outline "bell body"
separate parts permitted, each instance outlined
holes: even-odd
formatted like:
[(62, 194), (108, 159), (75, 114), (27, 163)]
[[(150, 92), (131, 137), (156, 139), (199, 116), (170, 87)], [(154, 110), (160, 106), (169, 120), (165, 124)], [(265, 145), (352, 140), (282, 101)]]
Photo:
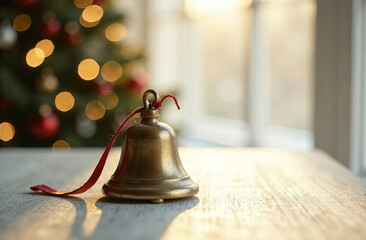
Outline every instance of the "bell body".
[(141, 115), (142, 119), (141, 123), (133, 126), (128, 129), (125, 134), (121, 157), (119, 164), (115, 172), (107, 183), (103, 187), (103, 193), (108, 196), (121, 198), (136, 199), (143, 199), (152, 200), (152, 202), (160, 203), (165, 199), (179, 198), (192, 196), (198, 192), (198, 185), (194, 183), (184, 169), (180, 160), (174, 130), (168, 125), (158, 121), (158, 112), (154, 109), (144, 109)]

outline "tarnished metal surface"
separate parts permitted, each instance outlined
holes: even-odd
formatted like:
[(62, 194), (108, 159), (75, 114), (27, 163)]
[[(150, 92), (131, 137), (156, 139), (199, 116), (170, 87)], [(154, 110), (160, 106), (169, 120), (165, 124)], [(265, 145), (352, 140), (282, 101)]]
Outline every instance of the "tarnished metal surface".
[[(174, 131), (171, 127), (164, 123), (159, 122), (158, 117), (158, 110), (154, 109), (154, 106), (159, 99), (157, 92), (153, 90), (147, 90), (143, 96), (144, 109), (141, 114), (141, 122), (129, 128), (126, 132), (123, 144), (121, 158), (118, 166), (111, 178), (103, 187), (103, 193), (108, 196), (114, 197), (134, 199), (144, 199), (151, 200), (155, 203), (162, 203), (164, 199), (180, 198), (192, 196), (198, 192), (198, 184), (194, 183), (184, 169), (180, 159), (176, 141), (176, 136)], [(152, 103), (148, 100), (149, 93), (154, 96)]]

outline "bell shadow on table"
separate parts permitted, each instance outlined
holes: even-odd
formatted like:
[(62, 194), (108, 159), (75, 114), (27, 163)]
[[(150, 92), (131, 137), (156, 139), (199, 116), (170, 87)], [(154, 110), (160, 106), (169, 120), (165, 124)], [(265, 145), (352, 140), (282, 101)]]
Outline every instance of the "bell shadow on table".
[(85, 221), (87, 214), (87, 205), (85, 201), (81, 198), (73, 196), (51, 196), (38, 192), (27, 192), (22, 194), (37, 196), (43, 198), (41, 199), (37, 199), (37, 201), (34, 201), (35, 205), (35, 206), (40, 204), (41, 202), (49, 200), (53, 198), (58, 198), (56, 199), (66, 201), (72, 204), (75, 209), (76, 213), (76, 214), (74, 222), (70, 235), (75, 237), (78, 239), (86, 239), (83, 235), (82, 228), (83, 224)]
[[(70, 196), (53, 196), (53, 197), (72, 203), (76, 213), (74, 221), (68, 237), (70, 239), (105, 239), (108, 235), (108, 239), (160, 239), (173, 220), (180, 214), (196, 206), (200, 200), (196, 196), (187, 198), (168, 200), (161, 204), (154, 204), (148, 201), (144, 201), (103, 197), (99, 199), (94, 203), (92, 202), (88, 203), (82, 198)], [(95, 211), (91, 211), (90, 207), (94, 207), (94, 210), (102, 212), (94, 217)], [(43, 196), (41, 193), (26, 193), (26, 194)], [(84, 233), (86, 228), (92, 229), (88, 234)]]
[(194, 196), (187, 198), (171, 200), (165, 200), (165, 202), (161, 204), (153, 204), (147, 201), (143, 201), (103, 197), (96, 201), (95, 206), (102, 211), (102, 214), (100, 220), (91, 237), (93, 239), (102, 239), (107, 236), (111, 239), (160, 239), (170, 224), (177, 216), (185, 211), (194, 207), (199, 203), (199, 198)]

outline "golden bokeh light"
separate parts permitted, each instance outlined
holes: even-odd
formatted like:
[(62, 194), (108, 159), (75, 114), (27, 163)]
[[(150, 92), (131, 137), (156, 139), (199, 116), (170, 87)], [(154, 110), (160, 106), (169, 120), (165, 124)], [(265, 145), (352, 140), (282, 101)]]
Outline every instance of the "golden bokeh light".
[(42, 85), (43, 85), (42, 87), (47, 91), (51, 92), (57, 89), (59, 84), (58, 85), (58, 81), (56, 77), (51, 75), (51, 76), (46, 77), (43, 82)]
[(45, 56), (44, 51), (42, 49), (36, 48), (32, 48), (34, 49), (29, 50), (26, 56), (26, 62), (28, 65), (32, 67), (36, 67), (43, 63)]
[(45, 58), (46, 57), (50, 56), (53, 52), (54, 48), (54, 44), (48, 39), (44, 39), (40, 41), (36, 44), (36, 48), (38, 48), (42, 50), (43, 50), (44, 54)]
[(103, 14), (103, 10), (100, 6), (96, 5), (89, 5), (91, 6), (87, 6), (83, 11), (81, 16), (84, 21), (91, 23), (98, 21), (102, 18)]
[(100, 96), (98, 100), (104, 105), (105, 109), (110, 110), (116, 107), (118, 103), (119, 99), (116, 93), (112, 91), (108, 90), (103, 93), (104, 94)]
[(15, 129), (14, 129), (13, 125), (8, 122), (2, 122), (0, 125), (0, 138), (1, 140), (6, 142), (10, 140), (14, 137), (15, 133)]
[(104, 79), (108, 81), (113, 82), (117, 80), (122, 76), (122, 71), (123, 73), (122, 67), (118, 62), (114, 61), (108, 61), (102, 66), (101, 70), (101, 74)]
[(85, 8), (93, 3), (93, 0), (74, 0), (74, 5), (79, 8)]
[(64, 148), (69, 149), (71, 148), (69, 143), (63, 140), (57, 140), (52, 146), (53, 149), (58, 148)]
[(101, 21), (100, 20), (93, 22), (88, 22), (83, 19), (82, 16), (80, 16), (79, 21), (82, 26), (88, 28), (95, 27), (93, 26), (99, 25), (97, 24)]
[(55, 105), (57, 109), (63, 112), (65, 112), (69, 110), (74, 106), (75, 100), (73, 96), (70, 92), (66, 92), (66, 91), (58, 94), (55, 98)]
[(105, 114), (105, 108), (103, 104), (99, 101), (92, 101), (88, 103), (86, 107), (85, 112), (88, 118), (92, 120), (98, 120), (102, 118)]
[(21, 14), (17, 16), (16, 16), (13, 22), (13, 26), (16, 31), (21, 32), (22, 32), (28, 29), (31, 25), (31, 19), (28, 14)]
[(98, 64), (95, 60), (91, 59), (85, 59), (79, 64), (78, 69), (78, 73), (81, 78), (88, 81), (88, 80), (92, 80), (98, 76), (100, 68)]
[(106, 28), (105, 33), (106, 38), (110, 41), (115, 42), (119, 41), (120, 40), (124, 37), (126, 33), (126, 29), (125, 28), (122, 24), (118, 23), (112, 23)]

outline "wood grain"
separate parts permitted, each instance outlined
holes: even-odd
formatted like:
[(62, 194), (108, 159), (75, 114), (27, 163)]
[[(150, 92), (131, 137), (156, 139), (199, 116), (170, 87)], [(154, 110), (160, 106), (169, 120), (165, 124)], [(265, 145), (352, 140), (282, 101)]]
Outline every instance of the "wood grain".
[(200, 192), (196, 197), (180, 200), (172, 200), (160, 205), (137, 201), (118, 201), (104, 198), (100, 190), (103, 183), (108, 180), (115, 169), (119, 159), (120, 149), (116, 148), (111, 153), (105, 170), (96, 186), (83, 194), (70, 198), (52, 197), (30, 193), (29, 186), (43, 183), (62, 190), (69, 190), (77, 187), (86, 181), (102, 153), (102, 149), (83, 149), (67, 151), (35, 150), (24, 149), (0, 150), (0, 239), (194, 239), (366, 239), (366, 183), (320, 151), (304, 153), (270, 149), (198, 149), (192, 148), (180, 149), (182, 161), (187, 171), (200, 186)]

